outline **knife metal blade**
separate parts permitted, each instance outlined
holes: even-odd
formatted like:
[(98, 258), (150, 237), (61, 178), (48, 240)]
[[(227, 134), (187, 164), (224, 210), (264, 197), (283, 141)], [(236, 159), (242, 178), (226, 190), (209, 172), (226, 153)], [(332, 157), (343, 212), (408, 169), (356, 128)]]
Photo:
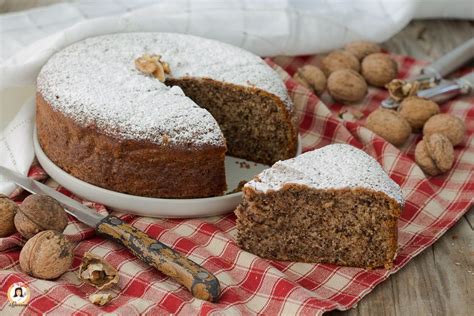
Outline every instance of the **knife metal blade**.
[(35, 194), (39, 194), (48, 195), (57, 200), (65, 209), (65, 211), (87, 225), (95, 228), (106, 216), (99, 214), (90, 208), (63, 194), (38, 181), (36, 181), (4, 167), (0, 166), (0, 174), (28, 191)]

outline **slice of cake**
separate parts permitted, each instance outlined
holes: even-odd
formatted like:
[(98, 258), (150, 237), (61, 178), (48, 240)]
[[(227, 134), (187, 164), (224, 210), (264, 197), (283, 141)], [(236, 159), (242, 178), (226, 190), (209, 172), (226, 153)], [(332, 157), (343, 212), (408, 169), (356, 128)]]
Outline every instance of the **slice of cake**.
[(400, 187), (392, 181), (377, 162), (363, 151), (349, 145), (334, 144), (301, 155), (292, 159), (277, 162), (244, 186), (242, 202), (235, 211), (237, 217), (238, 243), (243, 249), (265, 258), (289, 261), (323, 263), (370, 268), (381, 267), (390, 268), (397, 251), (397, 223), (403, 204), (403, 199)]

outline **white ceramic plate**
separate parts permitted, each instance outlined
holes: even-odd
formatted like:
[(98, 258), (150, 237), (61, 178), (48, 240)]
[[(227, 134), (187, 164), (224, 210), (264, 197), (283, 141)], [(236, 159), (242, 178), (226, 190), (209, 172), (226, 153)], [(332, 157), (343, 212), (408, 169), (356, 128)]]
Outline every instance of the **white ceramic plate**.
[[(43, 169), (58, 183), (76, 195), (85, 199), (103, 204), (113, 209), (122, 211), (127, 213), (151, 217), (178, 218), (186, 218), (212, 216), (226, 213), (235, 209), (241, 200), (242, 193), (238, 192), (215, 197), (188, 199), (175, 199), (153, 198), (130, 195), (109, 190), (90, 184), (74, 177), (63, 170), (52, 162), (43, 151), (38, 141), (35, 128), (34, 137), (34, 144), (36, 156)], [(242, 180), (249, 180), (269, 166), (252, 162), (237, 158), (226, 156), (225, 165), (227, 184), (229, 191), (234, 190)], [(300, 137), (298, 137), (298, 143), (297, 156), (302, 152)]]

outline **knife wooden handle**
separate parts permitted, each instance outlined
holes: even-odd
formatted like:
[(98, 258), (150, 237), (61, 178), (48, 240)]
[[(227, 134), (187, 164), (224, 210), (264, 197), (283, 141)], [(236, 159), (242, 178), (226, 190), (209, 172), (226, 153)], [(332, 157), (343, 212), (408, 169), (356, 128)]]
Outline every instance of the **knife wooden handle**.
[(118, 218), (114, 216), (106, 216), (97, 226), (96, 231), (100, 234), (117, 242), (123, 245), (137, 257), (146, 263), (168, 276), (172, 278), (189, 290), (194, 297), (204, 300), (215, 302), (218, 300), (220, 293), (220, 285), (218, 279), (211, 273), (164, 244), (152, 238), (142, 231), (129, 225)]

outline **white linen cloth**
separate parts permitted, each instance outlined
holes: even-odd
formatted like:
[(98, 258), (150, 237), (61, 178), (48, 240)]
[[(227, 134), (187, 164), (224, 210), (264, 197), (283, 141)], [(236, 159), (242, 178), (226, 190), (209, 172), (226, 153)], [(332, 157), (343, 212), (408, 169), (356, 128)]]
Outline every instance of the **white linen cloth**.
[[(34, 84), (38, 72), (51, 55), (72, 43), (91, 36), (116, 32), (157, 31), (187, 33), (215, 39), (241, 47), (262, 56), (315, 54), (339, 47), (352, 40), (363, 39), (379, 42), (386, 40), (403, 28), (413, 17), (441, 17), (474, 18), (474, 9), (471, 0), (444, 1), (414, 0), (268, 0), (143, 0), (136, 1), (118, 0), (98, 1), (78, 0), (40, 8), (0, 15), (0, 91), (12, 87)], [(34, 109), (29, 102), (20, 110), (15, 118), (0, 134), (0, 164), (26, 174), (34, 156), (31, 138), (33, 126)], [(13, 191), (14, 186), (0, 179), (0, 193), (8, 194)], [(0, 103), (0, 118), (6, 107), (19, 107), (19, 104), (5, 104)]]

